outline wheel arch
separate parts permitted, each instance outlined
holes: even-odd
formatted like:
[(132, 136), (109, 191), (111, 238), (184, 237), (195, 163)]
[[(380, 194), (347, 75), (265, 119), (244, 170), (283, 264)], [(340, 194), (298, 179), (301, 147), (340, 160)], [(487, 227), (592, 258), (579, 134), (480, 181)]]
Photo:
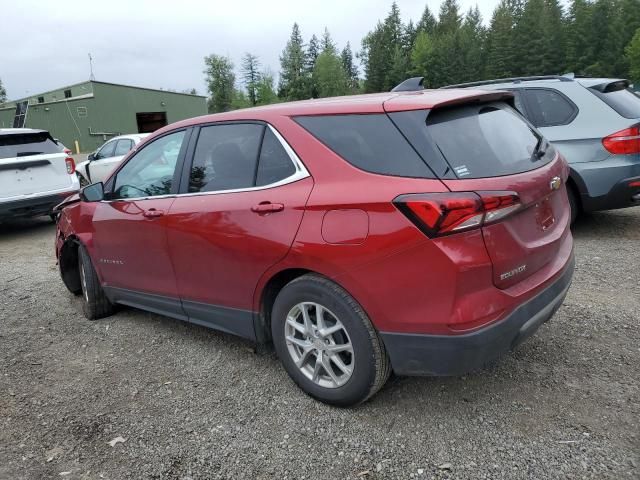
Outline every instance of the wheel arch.
[(60, 250), (59, 261), (58, 259), (60, 272), (63, 282), (69, 291), (75, 294), (79, 293), (81, 290), (81, 283), (78, 262), (78, 250), (80, 243), (79, 239), (74, 235), (66, 237)]

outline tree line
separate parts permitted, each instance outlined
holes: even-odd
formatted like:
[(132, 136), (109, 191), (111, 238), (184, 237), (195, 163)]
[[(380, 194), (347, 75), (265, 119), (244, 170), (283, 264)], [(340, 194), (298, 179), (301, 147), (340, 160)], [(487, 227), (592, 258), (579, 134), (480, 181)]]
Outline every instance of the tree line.
[[(362, 40), (360, 51), (354, 54), (349, 43), (340, 51), (326, 28), (320, 39), (314, 34), (306, 44), (298, 25), (294, 23), (291, 35), (280, 56), (279, 80), (276, 87), (273, 73), (261, 69), (260, 58), (247, 52), (242, 59), (238, 78), (231, 58), (213, 54), (205, 58), (205, 74), (210, 98), (209, 109), (214, 112), (278, 102), (360, 93), (387, 91), (410, 76), (423, 76), (428, 88), (493, 78), (534, 75), (550, 75), (571, 72), (580, 75), (629, 78), (640, 81), (640, 0), (571, 0), (566, 10), (559, 0), (501, 0), (486, 26), (477, 6), (463, 13), (457, 0), (443, 0), (437, 15), (426, 6), (420, 20), (403, 23), (397, 2), (392, 4), (389, 12)], [(360, 64), (361, 72), (356, 65), (356, 57)]]

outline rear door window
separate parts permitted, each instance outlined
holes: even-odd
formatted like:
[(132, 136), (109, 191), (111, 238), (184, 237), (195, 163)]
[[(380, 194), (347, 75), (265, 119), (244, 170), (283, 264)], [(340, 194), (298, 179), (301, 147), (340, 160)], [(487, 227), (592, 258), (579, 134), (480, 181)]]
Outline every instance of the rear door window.
[(128, 139), (122, 139), (117, 142), (115, 149), (114, 156), (123, 156), (127, 154), (132, 148), (133, 144), (132, 140)]
[(346, 115), (300, 116), (294, 120), (342, 158), (357, 168), (373, 173), (395, 176), (426, 178), (433, 178), (433, 174), (424, 162), (395, 126), (386, 114), (350, 114)]
[(566, 125), (572, 122), (578, 112), (577, 107), (565, 96), (557, 90), (537, 88), (524, 89), (524, 94), (526, 98), (526, 103), (528, 108), (531, 112), (531, 122), (537, 127), (546, 127)]
[(548, 162), (553, 158), (552, 147), (547, 147), (546, 154), (539, 158), (534, 153), (542, 141), (542, 137), (525, 122), (515, 110), (502, 102), (483, 105), (472, 105), (432, 111), (427, 118), (427, 129), (433, 141), (453, 170), (458, 178), (481, 178), (517, 174), (535, 169)]
[(591, 91), (619, 114), (626, 118), (633, 119), (640, 118), (640, 97), (639, 97), (629, 89), (623, 89), (607, 92), (601, 92), (595, 89), (588, 89)]
[(37, 132), (33, 133), (0, 135), (0, 158), (8, 158), (23, 157), (32, 155), (60, 153), (60, 148), (50, 136), (47, 132)]
[(258, 154), (265, 126), (258, 124), (222, 124), (202, 127), (199, 134), (189, 179), (189, 193), (243, 189), (253, 187), (258, 159)]

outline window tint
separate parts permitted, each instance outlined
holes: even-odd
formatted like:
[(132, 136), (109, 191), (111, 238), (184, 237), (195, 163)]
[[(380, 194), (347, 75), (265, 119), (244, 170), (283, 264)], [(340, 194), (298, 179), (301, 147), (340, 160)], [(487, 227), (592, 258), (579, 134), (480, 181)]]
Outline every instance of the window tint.
[(116, 145), (116, 141), (110, 141), (103, 145), (103, 147), (98, 151), (96, 157), (95, 155), (95, 159), (99, 159), (113, 157), (114, 155), (114, 150)]
[(570, 123), (575, 117), (577, 113), (577, 108), (567, 98), (557, 91), (546, 89), (526, 89), (525, 93), (527, 99), (527, 103), (532, 112), (533, 117), (531, 122), (537, 127), (542, 127), (566, 125)]
[(287, 178), (295, 173), (295, 167), (291, 159), (280, 142), (269, 128), (267, 128), (264, 137), (260, 154), (259, 163), (256, 182), (256, 186), (268, 185)]
[(540, 160), (534, 161), (534, 153), (540, 139), (539, 135), (527, 125), (513, 109), (504, 103), (468, 106), (434, 111), (427, 117), (427, 128), (438, 148), (459, 178), (475, 178), (490, 177), (514, 174), (532, 170), (539, 167), (553, 158), (553, 149), (549, 146), (545, 155)]
[(115, 149), (114, 156), (123, 156), (127, 154), (132, 148), (133, 144), (132, 140), (128, 139), (120, 139), (122, 140), (118, 140)]
[(71, 98), (72, 95), (71, 90), (64, 90), (64, 97), (67, 98)]
[(590, 90), (623, 117), (631, 119), (640, 118), (640, 97), (639, 97), (629, 89), (624, 89), (603, 93), (591, 88)]
[(162, 137), (147, 145), (133, 156), (122, 168), (116, 176), (114, 192), (111, 198), (132, 198), (165, 195), (170, 193), (176, 166), (185, 133), (183, 130)]
[(60, 153), (60, 149), (47, 132), (38, 132), (40, 133), (14, 134), (0, 136), (0, 158), (11, 158), (42, 154), (47, 154)]
[(354, 166), (366, 171), (387, 175), (413, 177), (433, 177), (427, 166), (407, 142), (391, 121), (386, 114), (368, 114), (360, 115), (352, 114), (345, 115), (305, 116), (295, 118), (297, 122), (341, 157)]
[(199, 134), (189, 180), (189, 192), (201, 192), (227, 190), (253, 187), (261, 138), (265, 127), (257, 124), (229, 124), (203, 127)]

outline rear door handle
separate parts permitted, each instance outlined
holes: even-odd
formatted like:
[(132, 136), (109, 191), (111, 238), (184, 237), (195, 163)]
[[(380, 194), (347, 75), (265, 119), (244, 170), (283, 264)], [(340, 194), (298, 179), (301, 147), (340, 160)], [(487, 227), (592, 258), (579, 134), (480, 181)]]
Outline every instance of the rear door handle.
[(143, 212), (143, 216), (147, 218), (155, 218), (160, 217), (164, 215), (164, 211), (158, 210), (154, 208), (149, 208), (151, 209), (146, 210)]
[(284, 205), (279, 203), (261, 202), (261, 203), (252, 207), (251, 210), (256, 213), (262, 214), (282, 211), (284, 209)]

